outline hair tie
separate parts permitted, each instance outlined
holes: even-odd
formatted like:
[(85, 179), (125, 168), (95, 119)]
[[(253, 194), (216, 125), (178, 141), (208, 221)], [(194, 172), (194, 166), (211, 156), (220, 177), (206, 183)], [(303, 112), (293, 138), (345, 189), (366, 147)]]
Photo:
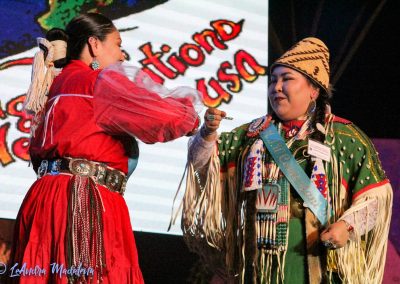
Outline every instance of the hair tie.
[(54, 45), (58, 47), (54, 49), (53, 43), (44, 38), (37, 38), (37, 42), (39, 50), (35, 55), (33, 60), (31, 82), (30, 86), (27, 92), (26, 97), (24, 104), (24, 108), (27, 112), (32, 114), (36, 114), (41, 111), (44, 107), (47, 101), (47, 95), (54, 78), (57, 74), (56, 70), (53, 63), (54, 61), (54, 55), (61, 56), (62, 52), (60, 46), (63, 46), (58, 42)]
[(53, 62), (66, 57), (67, 49), (67, 42), (63, 40), (55, 40), (50, 42), (53, 47), (54, 52), (53, 57)]

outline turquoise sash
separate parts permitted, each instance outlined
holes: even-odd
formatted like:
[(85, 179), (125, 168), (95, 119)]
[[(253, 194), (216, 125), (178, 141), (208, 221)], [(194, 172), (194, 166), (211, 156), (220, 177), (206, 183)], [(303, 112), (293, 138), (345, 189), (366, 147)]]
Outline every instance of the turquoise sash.
[(268, 128), (260, 133), (261, 138), (277, 164), (286, 177), (304, 201), (307, 207), (314, 213), (323, 226), (327, 223), (327, 201), (319, 191), (314, 184), (299, 165), (294, 158), (283, 139), (279, 134), (275, 126), (271, 123)]

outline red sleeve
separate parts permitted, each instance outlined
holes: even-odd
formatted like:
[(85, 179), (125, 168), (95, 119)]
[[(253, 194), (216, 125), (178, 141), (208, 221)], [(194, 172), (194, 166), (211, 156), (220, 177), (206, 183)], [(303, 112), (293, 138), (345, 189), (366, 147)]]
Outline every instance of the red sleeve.
[(104, 70), (100, 73), (95, 85), (94, 94), (94, 111), (95, 119), (98, 125), (107, 132), (113, 135), (127, 134), (136, 137), (146, 143), (166, 142), (183, 136), (190, 132), (195, 126), (197, 118), (197, 114), (194, 109), (190, 100), (185, 98), (175, 98), (169, 97), (163, 98), (159, 95), (142, 87), (140, 87), (125, 76), (117, 72)]

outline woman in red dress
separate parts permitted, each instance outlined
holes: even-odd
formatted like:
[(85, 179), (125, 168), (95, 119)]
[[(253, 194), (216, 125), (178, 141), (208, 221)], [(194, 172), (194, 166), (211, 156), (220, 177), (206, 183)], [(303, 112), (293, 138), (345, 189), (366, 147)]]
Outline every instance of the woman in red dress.
[[(17, 218), (12, 256), (10, 266), (9, 280), (21, 283), (77, 283), (86, 281), (90, 283), (143, 283), (136, 247), (127, 206), (123, 197), (126, 181), (136, 165), (138, 154), (137, 138), (146, 143), (166, 142), (191, 133), (199, 125), (198, 116), (193, 106), (196, 102), (196, 91), (188, 88), (178, 88), (171, 92), (153, 82), (135, 68), (133, 78), (128, 78), (129, 67), (123, 67), (124, 54), (121, 49), (120, 34), (111, 21), (102, 15), (89, 13), (77, 17), (68, 24), (65, 31), (56, 29), (47, 33), (47, 40), (39, 39), (39, 45), (43, 51), (43, 60), (52, 74), (39, 80), (34, 76), (24, 107), (34, 115), (30, 148), (31, 161), (39, 177), (25, 197)], [(54, 75), (53, 61), (56, 67), (65, 67), (54, 79), (47, 93), (46, 81)], [(59, 56), (60, 52), (66, 45), (66, 60)], [(47, 101), (42, 99), (42, 94), (47, 94)], [(38, 66), (35, 58), (34, 75)]]

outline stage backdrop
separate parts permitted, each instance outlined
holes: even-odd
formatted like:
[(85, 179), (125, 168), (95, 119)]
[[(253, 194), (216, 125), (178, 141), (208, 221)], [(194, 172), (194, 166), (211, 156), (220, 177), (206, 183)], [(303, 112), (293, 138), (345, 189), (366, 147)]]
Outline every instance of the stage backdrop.
[[(267, 113), (267, 80), (266, 67), (268, 60), (267, 46), (268, 1), (204, 0), (191, 1), (185, 0), (155, 1), (81, 1), (77, 4), (72, 1), (0, 1), (1, 26), (0, 34), (0, 218), (15, 219), (21, 203), (29, 187), (37, 179), (29, 163), (28, 149), (30, 120), (22, 113), (22, 103), (30, 81), (32, 57), (37, 50), (34, 39), (53, 27), (64, 27), (69, 20), (81, 12), (92, 11), (100, 12), (112, 18), (123, 39), (123, 49), (130, 55), (129, 63), (142, 68), (156, 80), (169, 88), (184, 85), (199, 89), (203, 94), (205, 105), (220, 108), (233, 117), (233, 121), (223, 121), (222, 130), (227, 130)], [(171, 214), (172, 202), (186, 163), (187, 138), (182, 138), (170, 143), (150, 145), (140, 144), (140, 157), (138, 167), (129, 180), (125, 197), (129, 207), (133, 229), (166, 234)], [(173, 227), (170, 233), (180, 234), (179, 224)], [(179, 206), (184, 188), (181, 189), (175, 208)]]

